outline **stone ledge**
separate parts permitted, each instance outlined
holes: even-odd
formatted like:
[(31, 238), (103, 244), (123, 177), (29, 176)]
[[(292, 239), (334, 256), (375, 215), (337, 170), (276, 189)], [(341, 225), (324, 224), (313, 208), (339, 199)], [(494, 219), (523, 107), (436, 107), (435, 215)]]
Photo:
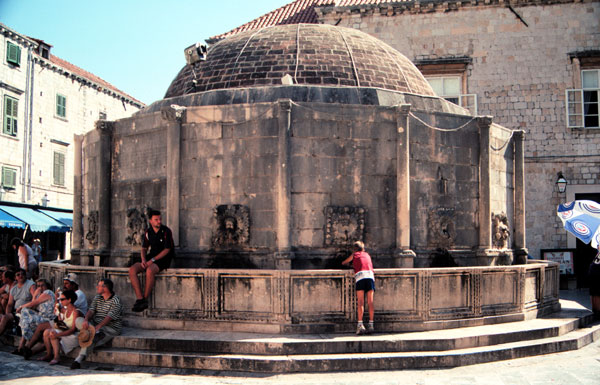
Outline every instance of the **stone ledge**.
[[(40, 265), (41, 276), (51, 281), (55, 287), (69, 271), (78, 273), (81, 289), (91, 297), (97, 281), (104, 276), (115, 282), (115, 290), (124, 305), (128, 325), (159, 329), (167, 328), (184, 330), (239, 331), (269, 333), (336, 333), (352, 331), (356, 320), (356, 305), (353, 274), (351, 270), (250, 270), (228, 269), (169, 269), (158, 275), (149, 309), (140, 314), (129, 311), (135, 300), (126, 268), (79, 266), (46, 262)], [(485, 267), (375, 269), (376, 283), (375, 319), (381, 331), (387, 332), (443, 329), (518, 321), (537, 317), (558, 310), (558, 264), (550, 262), (538, 262), (525, 265)]]

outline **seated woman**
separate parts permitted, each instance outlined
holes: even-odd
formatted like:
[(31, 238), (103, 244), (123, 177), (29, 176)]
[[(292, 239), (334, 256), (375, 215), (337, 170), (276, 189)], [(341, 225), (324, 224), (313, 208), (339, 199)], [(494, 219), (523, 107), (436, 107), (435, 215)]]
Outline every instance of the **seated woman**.
[(32, 355), (31, 346), (34, 342), (33, 337), (38, 325), (45, 323), (50, 326), (49, 322), (55, 318), (53, 312), (55, 297), (51, 289), (50, 284), (46, 279), (38, 279), (36, 283), (36, 289), (34, 292), (32, 300), (16, 309), (16, 313), (20, 313), (20, 318), (19, 325), (22, 331), (22, 337), (19, 346), (15, 352), (22, 355), (27, 359)]
[(57, 318), (55, 322), (55, 327), (45, 330), (43, 335), (44, 343), (46, 350), (46, 355), (38, 360), (50, 361), (50, 365), (54, 365), (59, 363), (61, 349), (66, 354), (79, 346), (78, 339), (78, 332), (76, 326), (76, 319), (83, 316), (77, 309), (74, 304), (77, 299), (75, 292), (71, 290), (65, 290), (59, 297), (59, 301), (63, 307), (63, 311), (58, 311)]
[(10, 269), (9, 270), (6, 266), (2, 273), (2, 285), (0, 288), (0, 315), (5, 313), (8, 302), (10, 291), (15, 284), (16, 284), (14, 268)]

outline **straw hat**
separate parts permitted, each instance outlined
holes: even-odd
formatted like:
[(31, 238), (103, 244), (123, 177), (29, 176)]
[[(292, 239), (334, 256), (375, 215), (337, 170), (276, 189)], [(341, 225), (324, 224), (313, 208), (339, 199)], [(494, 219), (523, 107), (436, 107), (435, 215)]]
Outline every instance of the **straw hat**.
[(95, 330), (94, 326), (90, 325), (85, 329), (82, 329), (79, 333), (78, 339), (80, 347), (83, 348), (87, 347), (91, 345), (94, 339), (95, 334)]

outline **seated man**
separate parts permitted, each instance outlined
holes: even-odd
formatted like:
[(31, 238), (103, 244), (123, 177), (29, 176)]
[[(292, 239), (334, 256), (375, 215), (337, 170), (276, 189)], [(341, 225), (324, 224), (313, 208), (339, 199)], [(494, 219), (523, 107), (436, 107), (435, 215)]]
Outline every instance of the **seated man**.
[(71, 369), (80, 369), (81, 363), (94, 347), (100, 347), (108, 342), (117, 335), (121, 335), (122, 325), (122, 305), (119, 297), (114, 292), (114, 283), (109, 279), (102, 279), (98, 282), (97, 289), (97, 294), (94, 298), (84, 319), (77, 327), (78, 330), (86, 329), (90, 323), (95, 327), (96, 333), (93, 346), (82, 348), (79, 354), (71, 366)]
[[(68, 273), (63, 279), (63, 286), (62, 291), (71, 290), (75, 292), (77, 296), (77, 300), (74, 304), (77, 309), (84, 315), (87, 313), (88, 307), (87, 299), (85, 293), (79, 289), (78, 281), (79, 282), (77, 274), (73, 273)], [(57, 290), (56, 298), (59, 298), (59, 294)]]
[(35, 284), (33, 281), (26, 279), (26, 273), (24, 269), (18, 269), (15, 275), (17, 283), (10, 290), (9, 298), (4, 315), (3, 314), (0, 320), (0, 335), (4, 333), (6, 328), (15, 320), (15, 310), (19, 307), (31, 301), (35, 288)]
[[(141, 250), (141, 261), (130, 267), (129, 272), (129, 276), (137, 299), (132, 309), (135, 312), (140, 312), (148, 308), (148, 300), (154, 285), (155, 279), (155, 275), (161, 271), (168, 268), (174, 256), (174, 244), (171, 231), (167, 226), (162, 225), (160, 211), (152, 210), (149, 215), (149, 222), (150, 226), (145, 232)], [(146, 275), (145, 289), (143, 294), (138, 274), (145, 271)]]

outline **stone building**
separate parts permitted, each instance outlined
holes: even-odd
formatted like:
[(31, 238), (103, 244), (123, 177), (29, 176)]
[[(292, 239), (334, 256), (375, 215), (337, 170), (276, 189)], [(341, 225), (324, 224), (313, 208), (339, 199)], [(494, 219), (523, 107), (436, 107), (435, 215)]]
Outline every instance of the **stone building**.
[[(491, 115), (497, 123), (514, 130), (525, 130), (527, 247), (533, 258), (539, 258), (541, 249), (577, 248), (575, 266), (580, 275), (585, 273), (589, 259), (595, 251), (566, 233), (555, 214), (558, 203), (578, 199), (592, 199), (600, 202), (600, 135), (598, 117), (600, 78), (600, 3), (596, 0), (574, 1), (568, 0), (466, 1), (297, 0), (231, 31), (207, 40), (213, 44), (224, 37), (277, 24), (302, 23), (323, 23), (355, 28), (380, 39), (404, 54), (418, 66), (439, 95), (467, 107), (476, 115)], [(568, 182), (566, 193), (559, 193), (556, 183), (560, 173)]]
[(2, 100), (1, 111), (3, 123), (0, 139), (3, 149), (0, 155), (0, 162), (2, 169), (2, 185), (4, 192), (0, 200), (33, 204), (41, 204), (43, 200), (53, 207), (73, 208), (73, 136), (83, 134), (94, 128), (95, 121), (102, 119), (117, 119), (129, 116), (143, 107), (142, 103), (94, 75), (50, 53), (52, 47), (44, 41), (27, 37), (0, 23), (0, 54), (2, 61), (0, 72), (0, 96)]
[[(71, 210), (73, 206), (73, 167), (75, 162), (73, 147), (74, 135), (80, 135), (92, 130), (97, 119), (116, 119), (129, 116), (144, 106), (141, 102), (121, 91), (93, 74), (51, 54), (51, 46), (43, 41), (25, 36), (0, 23), (0, 115), (2, 119), (2, 129), (0, 133), (0, 158), (1, 178), (0, 201), (22, 204), (26, 207), (45, 206)], [(23, 230), (0, 228), (0, 258), (13, 253), (6, 248), (11, 237), (23, 235)], [(59, 248), (60, 255), (68, 255), (69, 240), (54, 241), (52, 236), (38, 234), (45, 248)], [(27, 235), (29, 241), (32, 235), (30, 231)], [(67, 252), (63, 249), (66, 242)]]
[(74, 247), (82, 265), (128, 266), (139, 252), (148, 206), (163, 211), (179, 248), (176, 267), (289, 269), (338, 268), (354, 240), (366, 241), (378, 267), (432, 266), (440, 249), (451, 250), (451, 256), (441, 265), (458, 264), (464, 266), (506, 264), (524, 260), (524, 214), (523, 133), (494, 124), (491, 117), (473, 116), (468, 111), (438, 96), (412, 62), (384, 42), (354, 29), (326, 25), (296, 24), (239, 33), (212, 46), (207, 53), (199, 46), (185, 50), (189, 61), (173, 81), (164, 97), (130, 118), (100, 122), (96, 129), (75, 142), (76, 153), (83, 154), (75, 169), (82, 197), (74, 207)]

